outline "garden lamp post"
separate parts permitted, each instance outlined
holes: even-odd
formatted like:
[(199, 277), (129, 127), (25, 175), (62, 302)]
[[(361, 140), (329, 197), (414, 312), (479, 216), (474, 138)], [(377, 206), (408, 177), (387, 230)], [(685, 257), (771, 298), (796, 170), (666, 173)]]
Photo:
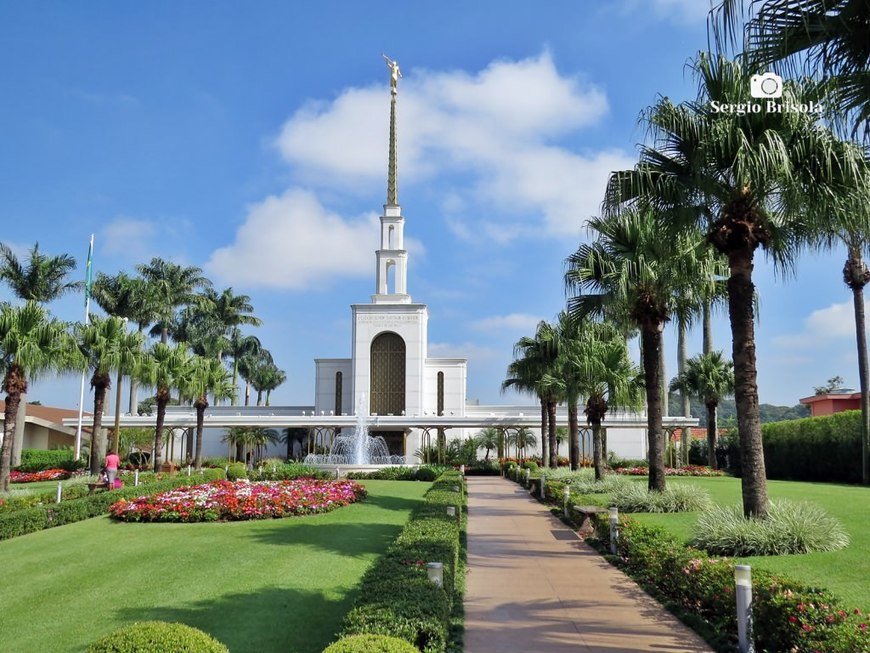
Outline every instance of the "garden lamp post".
[(568, 508), (570, 497), (570, 487), (566, 484), (563, 488), (564, 510), (564, 514), (567, 518), (569, 514)]
[(751, 565), (735, 565), (734, 569), (737, 618), (739, 648), (741, 653), (754, 653), (754, 646), (752, 640), (752, 616), (751, 612), (752, 596)]
[(427, 576), (430, 581), (439, 587), (443, 587), (443, 562), (427, 562)]

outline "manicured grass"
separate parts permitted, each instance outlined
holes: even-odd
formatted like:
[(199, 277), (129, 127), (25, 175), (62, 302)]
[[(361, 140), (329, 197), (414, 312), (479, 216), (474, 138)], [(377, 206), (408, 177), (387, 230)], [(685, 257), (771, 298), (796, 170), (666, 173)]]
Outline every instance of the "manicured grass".
[[(742, 558), (739, 560), (758, 568), (763, 568), (832, 591), (841, 598), (845, 607), (870, 611), (870, 585), (866, 582), (870, 574), (870, 508), (870, 488), (831, 484), (782, 481), (768, 481), (768, 493), (771, 500), (788, 499), (795, 502), (804, 501), (820, 505), (831, 515), (839, 519), (850, 536), (851, 544), (845, 549), (833, 552), (783, 556)], [(724, 477), (704, 478), (684, 478), (667, 478), (667, 483), (690, 483), (702, 486), (709, 492), (713, 501), (721, 505), (742, 504), (740, 479)], [(637, 514), (632, 516), (640, 522), (659, 525), (687, 541), (691, 538), (697, 514), (684, 513), (680, 514)]]
[(419, 482), (364, 481), (370, 493), (365, 501), (326, 514), (288, 519), (222, 523), (176, 524), (120, 523), (101, 517), (0, 542), (4, 587), (0, 600), (0, 629), (3, 650), (78, 653), (98, 637), (130, 622), (154, 619), (178, 621), (203, 630), (227, 645), (233, 653), (319, 653), (333, 638), (352, 603), (359, 579), (370, 565), (398, 535), (413, 508), (431, 485)]

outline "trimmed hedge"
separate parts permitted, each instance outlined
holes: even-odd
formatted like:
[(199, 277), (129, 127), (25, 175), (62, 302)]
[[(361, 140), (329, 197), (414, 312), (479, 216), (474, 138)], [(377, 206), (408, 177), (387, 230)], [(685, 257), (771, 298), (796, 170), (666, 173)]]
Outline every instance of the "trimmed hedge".
[(417, 653), (417, 648), (404, 640), (390, 636), (365, 634), (345, 637), (327, 647), (322, 653)]
[(71, 471), (85, 464), (76, 465), (72, 450), (44, 450), (24, 449), (21, 453), (21, 464), (14, 469), (24, 472), (36, 472), (51, 469), (61, 468)]
[(855, 483), (862, 482), (861, 429), (861, 411), (846, 411), (826, 416), (814, 417), (764, 424), (762, 430), (766, 471), (768, 478), (792, 480)]
[(163, 480), (155, 481), (143, 486), (128, 486), (117, 490), (100, 492), (90, 496), (67, 500), (57, 503), (48, 503), (0, 514), (0, 541), (14, 537), (107, 514), (109, 506), (119, 500), (154, 494), (178, 487), (207, 482), (202, 475), (197, 474), (190, 476), (182, 475)]
[(229, 653), (229, 648), (203, 631), (184, 624), (159, 621), (149, 621), (132, 624), (121, 628), (103, 637), (87, 648), (86, 653)]
[[(455, 471), (443, 473), (426, 495), (424, 503), (416, 509), (397, 539), (363, 577), (360, 589), (360, 597), (346, 617), (340, 636), (367, 634), (390, 635), (410, 643), (425, 653), (444, 653), (447, 645), (460, 551), (460, 518), (446, 515), (448, 506), (455, 506), (457, 514), (461, 514), (463, 492), (454, 492), (453, 487), (462, 483), (461, 475)], [(443, 588), (428, 581), (425, 562), (438, 561), (443, 563)]]
[[(607, 557), (679, 615), (688, 624), (721, 649), (736, 650), (736, 605), (734, 595), (734, 562), (726, 558), (711, 558), (701, 551), (684, 545), (674, 536), (660, 528), (642, 525), (630, 519), (620, 518), (618, 555)], [(830, 592), (775, 575), (761, 569), (753, 569), (753, 634), (756, 651), (823, 651), (827, 653), (849, 653), (870, 650), (870, 637), (861, 613), (855, 614), (842, 608)], [(597, 534), (600, 546), (609, 541), (609, 524), (600, 519)]]

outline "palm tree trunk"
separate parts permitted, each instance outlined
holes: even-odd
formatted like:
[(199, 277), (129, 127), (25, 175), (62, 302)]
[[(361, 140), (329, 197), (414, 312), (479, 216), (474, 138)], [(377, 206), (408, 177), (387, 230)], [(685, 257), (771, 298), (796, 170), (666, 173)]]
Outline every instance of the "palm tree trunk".
[(15, 424), (15, 429), (12, 442), (11, 467), (17, 466), (21, 464), (21, 454), (23, 447), (24, 432), (26, 421), (27, 403), (26, 398), (26, 394), (22, 394), (18, 408)]
[(105, 443), (102, 432), (102, 418), (104, 407), (106, 390), (106, 386), (101, 383), (93, 384), (94, 392), (94, 411), (90, 444), (90, 471), (91, 475), (99, 475), (105, 454)]
[(732, 358), (734, 363), (735, 385), (735, 399), (742, 466), (742, 476), (741, 480), (744, 515), (762, 517), (767, 514), (768, 504), (765, 466), (758, 399), (757, 370), (754, 330), (754, 285), (752, 281), (753, 251), (747, 247), (729, 254), (730, 277), (727, 283), (729, 311), (732, 334)]
[(557, 405), (556, 401), (550, 401), (548, 404), (548, 436), (549, 458), (550, 462), (549, 467), (555, 470), (558, 466), (555, 449), (556, 445), (556, 415)]
[(8, 393), (5, 400), (4, 421), (4, 436), (2, 444), (0, 448), (0, 490), (7, 492), (9, 489), (11, 465), (11, 456), (15, 426), (17, 417), (17, 413), (20, 402), (20, 395), (16, 393)]
[(593, 463), (595, 474), (595, 479), (600, 481), (603, 477), (603, 467), (602, 444), (601, 422), (597, 420), (591, 420), (592, 432)]
[(717, 426), (717, 404), (713, 402), (706, 402), (707, 422), (707, 437), (708, 459), (708, 465), (714, 469), (718, 469), (718, 463), (716, 454)]
[(713, 350), (712, 319), (712, 300), (708, 299), (704, 299), (702, 307), (702, 321), (703, 335), (702, 354), (710, 354)]
[(114, 453), (119, 454), (119, 436), (121, 411), (122, 391), (122, 375), (119, 369), (116, 376), (116, 386), (115, 409), (114, 425), (110, 450), (116, 452)]
[(543, 398), (540, 399), (541, 407), (541, 439), (542, 461), (542, 466), (547, 467), (549, 462), (548, 455), (548, 431), (549, 417), (548, 402)]
[(163, 427), (165, 419), (166, 407), (168, 400), (168, 392), (164, 392), (158, 391), (156, 398), (156, 417), (155, 436), (153, 458), (153, 468), (155, 472), (159, 472), (162, 461), (163, 437)]
[(849, 255), (843, 270), (844, 282), (852, 289), (855, 319), (861, 401), (861, 445), (862, 467), (862, 484), (870, 485), (870, 419), (870, 379), (868, 379), (868, 356), (866, 334), (866, 321), (863, 291), (864, 287), (870, 280), (870, 272), (863, 261), (860, 248), (853, 243), (848, 246)]
[(206, 397), (202, 396), (196, 407), (197, 416), (196, 427), (196, 438), (194, 464), (198, 472), (201, 468), (202, 464), (202, 453), (204, 422), (204, 413), (207, 406), (207, 401), (202, 400)]
[(647, 426), (649, 469), (649, 478), (648, 487), (650, 491), (661, 491), (665, 489), (664, 450), (664, 440), (662, 428), (662, 401), (660, 372), (662, 331), (654, 325), (641, 328), (644, 374), (647, 399)]
[(669, 394), (664, 346), (664, 339), (660, 337), (659, 360), (660, 369), (659, 372), (659, 382), (661, 387), (662, 407), (662, 416), (669, 416)]
[(579, 434), (579, 425), (577, 401), (573, 401), (569, 404), (568, 411), (569, 441), (569, 453), (570, 467), (572, 471), (576, 471), (579, 466), (580, 455)]
[(245, 401), (244, 405), (249, 406), (251, 394), (251, 388), (250, 383), (246, 381), (245, 388)]
[[(681, 319), (678, 322), (678, 375), (682, 375), (685, 369), (686, 362), (688, 357), (687, 352), (687, 330), (688, 326), (685, 320)], [(681, 431), (680, 464), (687, 464), (689, 447), (690, 433), (689, 427), (684, 427)], [(691, 417), (691, 408), (689, 395), (686, 391), (681, 389), (679, 394), (682, 410), (683, 417)]]

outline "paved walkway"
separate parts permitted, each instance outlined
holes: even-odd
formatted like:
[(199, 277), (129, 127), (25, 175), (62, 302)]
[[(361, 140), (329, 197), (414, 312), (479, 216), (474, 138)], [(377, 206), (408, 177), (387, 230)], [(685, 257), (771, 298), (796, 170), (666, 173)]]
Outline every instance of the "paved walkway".
[(500, 477), (468, 477), (468, 572), (465, 602), (465, 653), (628, 653), (646, 651), (665, 653), (713, 653), (711, 648), (590, 547), (517, 484)]

